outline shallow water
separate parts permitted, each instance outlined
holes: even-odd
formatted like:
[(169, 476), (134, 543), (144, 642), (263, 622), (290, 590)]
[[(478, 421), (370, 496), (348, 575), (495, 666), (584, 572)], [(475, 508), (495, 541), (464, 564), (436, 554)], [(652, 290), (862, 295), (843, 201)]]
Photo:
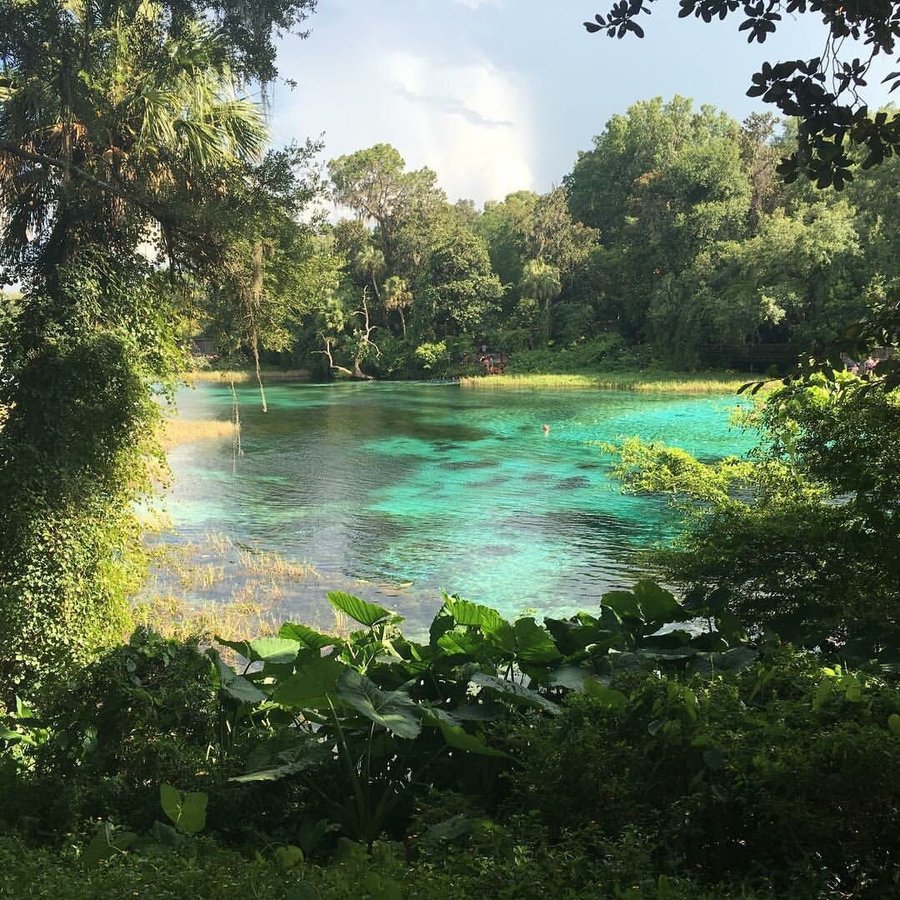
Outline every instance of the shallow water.
[[(549, 614), (593, 607), (604, 590), (632, 583), (637, 574), (635, 552), (674, 534), (674, 518), (661, 499), (625, 496), (610, 475), (612, 461), (590, 442), (617, 440), (630, 435), (667, 442), (709, 459), (746, 452), (754, 437), (727, 425), (736, 397), (679, 397), (608, 391), (485, 392), (438, 384), (275, 385), (268, 389), (269, 413), (261, 413), (257, 392), (249, 385), (238, 387), (244, 454), (234, 470), (231, 441), (200, 442), (175, 448), (169, 455), (175, 481), (166, 503), (178, 540), (193, 542), (212, 532), (313, 565), (323, 579), (297, 585), (284, 599), (284, 613), (313, 621), (322, 619), (325, 591), (339, 586), (393, 607), (421, 625), (440, 604), (441, 589), (481, 601), (512, 615), (528, 608)], [(183, 391), (177, 400), (183, 418), (231, 418), (231, 389), (214, 384)]]

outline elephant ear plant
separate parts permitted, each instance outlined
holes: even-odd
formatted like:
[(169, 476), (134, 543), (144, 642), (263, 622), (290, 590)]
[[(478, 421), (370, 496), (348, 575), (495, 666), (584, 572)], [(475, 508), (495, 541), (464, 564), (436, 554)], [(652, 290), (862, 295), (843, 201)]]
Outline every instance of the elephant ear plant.
[(498, 789), (498, 774), (515, 763), (492, 735), (494, 725), (560, 713), (560, 701), (572, 691), (585, 692), (613, 708), (627, 699), (607, 684), (613, 671), (647, 666), (674, 671), (705, 671), (747, 664), (756, 654), (747, 647), (734, 648), (712, 619), (701, 623), (668, 592), (645, 580), (631, 592), (620, 591), (603, 596), (598, 617), (585, 613), (539, 623), (529, 616), (509, 623), (494, 609), (447, 595), (430, 628), (427, 644), (410, 640), (400, 632), (401, 617), (347, 593), (333, 592), (327, 596), (335, 610), (362, 626), (345, 637), (323, 634), (301, 624), (286, 623), (276, 636), (245, 642), (218, 641), (244, 658), (240, 673), (211, 649), (222, 706), (220, 737), (227, 746), (252, 733), (256, 742), (246, 771), (230, 779), (239, 784), (293, 779), (347, 837), (369, 846), (384, 832), (399, 834), (410, 818), (414, 797), (432, 788), (451, 788), (480, 795)]

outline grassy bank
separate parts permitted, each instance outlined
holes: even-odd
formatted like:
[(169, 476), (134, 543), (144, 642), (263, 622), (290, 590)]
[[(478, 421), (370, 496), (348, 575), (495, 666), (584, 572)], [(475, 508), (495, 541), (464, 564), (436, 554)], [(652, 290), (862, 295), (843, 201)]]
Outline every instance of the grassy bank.
[(660, 371), (616, 371), (585, 374), (533, 374), (465, 377), (460, 379), (461, 386), (468, 389), (493, 390), (601, 389), (664, 393), (699, 394), (734, 393), (744, 384), (759, 380), (760, 376), (727, 372), (691, 374)]
[[(254, 381), (256, 377), (255, 371), (251, 369), (193, 369), (182, 374), (182, 378), (190, 384), (200, 382), (226, 382), (243, 383)], [(309, 371), (305, 369), (262, 369), (261, 374), (264, 382), (303, 381), (309, 381)]]
[(167, 451), (181, 444), (199, 441), (232, 439), (234, 435), (234, 426), (232, 422), (219, 420), (196, 420), (173, 418), (164, 420), (160, 428), (159, 441), (162, 448)]

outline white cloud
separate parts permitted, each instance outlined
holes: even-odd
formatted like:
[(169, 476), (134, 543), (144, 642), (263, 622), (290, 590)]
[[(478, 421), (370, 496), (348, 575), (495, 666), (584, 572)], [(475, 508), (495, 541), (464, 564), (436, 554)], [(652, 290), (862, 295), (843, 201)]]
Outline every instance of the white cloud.
[(486, 199), (501, 199), (511, 191), (532, 187), (534, 180), (530, 159), (533, 149), (530, 109), (526, 99), (510, 78), (486, 62), (463, 64), (443, 64), (402, 51), (391, 54), (386, 67), (393, 95), (394, 123), (408, 150), (399, 149), (434, 169), (451, 198), (462, 196), (482, 202)]
[(451, 200), (463, 197), (482, 203), (488, 199), (501, 199), (509, 192), (534, 186), (534, 160), (538, 157), (528, 93), (513, 77), (482, 59), (452, 60), (434, 57), (420, 47), (413, 51), (383, 45), (378, 33), (362, 32), (358, 38), (344, 30), (344, 42), (329, 44), (329, 55), (310, 54), (314, 40), (303, 45), (295, 63), (287, 58), (281, 72), (297, 80), (300, 88), (289, 94), (280, 90), (273, 107), (273, 129), (276, 143), (325, 132), (326, 158), (336, 157), (380, 142), (391, 143), (401, 152), (410, 168), (429, 167), (437, 172), (439, 181)]
[(483, 6), (489, 6), (497, 8), (504, 8), (505, 4), (504, 0), (453, 0), (453, 2), (471, 9), (475, 10)]

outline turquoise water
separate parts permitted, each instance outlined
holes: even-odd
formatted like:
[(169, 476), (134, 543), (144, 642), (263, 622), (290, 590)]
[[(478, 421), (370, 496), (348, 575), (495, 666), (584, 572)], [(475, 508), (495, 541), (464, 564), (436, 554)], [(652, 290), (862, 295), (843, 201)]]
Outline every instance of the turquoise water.
[[(177, 540), (194, 541), (211, 532), (315, 566), (322, 579), (298, 585), (283, 599), (286, 613), (315, 620), (323, 611), (325, 590), (348, 586), (370, 600), (384, 602), (421, 624), (438, 608), (441, 589), (488, 603), (511, 615), (528, 608), (549, 614), (593, 607), (603, 591), (632, 583), (637, 574), (636, 551), (674, 534), (673, 515), (659, 498), (624, 496), (610, 474), (611, 462), (591, 441), (614, 441), (630, 435), (665, 441), (709, 459), (747, 451), (754, 438), (727, 425), (735, 397), (680, 397), (604, 391), (483, 392), (448, 384), (381, 384), (279, 385), (268, 388), (269, 413), (263, 413), (252, 385), (238, 388), (244, 456), (234, 465), (231, 441), (200, 442), (175, 448), (169, 456), (175, 479), (167, 504)], [(231, 419), (232, 399), (228, 386), (204, 385), (178, 396), (182, 417)]]

